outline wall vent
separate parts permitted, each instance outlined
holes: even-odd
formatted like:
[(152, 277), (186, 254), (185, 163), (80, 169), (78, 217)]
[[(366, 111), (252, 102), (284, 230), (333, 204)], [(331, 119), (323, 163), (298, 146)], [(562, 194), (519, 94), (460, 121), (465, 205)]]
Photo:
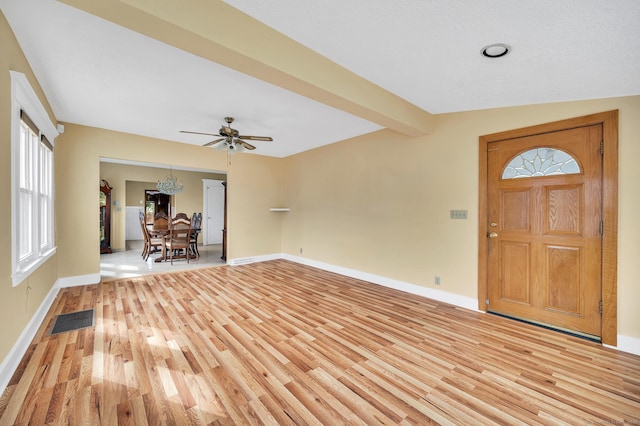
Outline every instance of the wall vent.
[(254, 262), (254, 258), (250, 257), (246, 258), (238, 258), (233, 260), (232, 263), (234, 265), (240, 265), (252, 263)]

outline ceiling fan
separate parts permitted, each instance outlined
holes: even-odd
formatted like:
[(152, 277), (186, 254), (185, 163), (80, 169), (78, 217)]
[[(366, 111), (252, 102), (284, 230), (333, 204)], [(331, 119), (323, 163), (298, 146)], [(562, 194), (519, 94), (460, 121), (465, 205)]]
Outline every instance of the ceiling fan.
[(202, 135), (217, 136), (219, 138), (206, 143), (202, 146), (209, 146), (216, 145), (215, 149), (220, 151), (225, 150), (231, 154), (245, 150), (253, 150), (257, 148), (246, 141), (246, 140), (257, 141), (273, 141), (272, 137), (259, 136), (240, 135), (237, 130), (230, 127), (235, 118), (232, 117), (225, 117), (225, 121), (227, 125), (223, 125), (220, 129), (218, 134), (207, 133), (181, 130), (181, 133), (197, 134)]

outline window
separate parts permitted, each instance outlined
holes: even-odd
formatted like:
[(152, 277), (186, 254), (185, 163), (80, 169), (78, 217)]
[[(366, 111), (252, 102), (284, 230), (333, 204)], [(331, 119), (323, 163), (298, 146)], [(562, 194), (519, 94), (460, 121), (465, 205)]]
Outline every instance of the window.
[(503, 171), (502, 179), (508, 179), (532, 177), (569, 174), (581, 174), (580, 167), (574, 158), (569, 154), (561, 150), (552, 148), (540, 147), (542, 148), (534, 148), (518, 155), (509, 162)]
[(53, 226), (53, 146), (51, 142), (58, 134), (37, 96), (29, 84), (24, 74), (11, 71), (12, 93), (12, 122), (11, 126), (12, 152), (12, 278), (14, 287), (19, 284), (51, 256), (55, 253)]

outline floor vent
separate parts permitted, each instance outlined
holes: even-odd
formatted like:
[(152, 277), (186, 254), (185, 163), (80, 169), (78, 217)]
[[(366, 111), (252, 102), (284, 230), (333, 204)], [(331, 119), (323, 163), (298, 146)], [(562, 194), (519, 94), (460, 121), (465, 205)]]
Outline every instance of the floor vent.
[(63, 314), (57, 316), (54, 325), (49, 334), (52, 335), (70, 331), (78, 330), (94, 326), (95, 322), (95, 314), (94, 309), (87, 310)]

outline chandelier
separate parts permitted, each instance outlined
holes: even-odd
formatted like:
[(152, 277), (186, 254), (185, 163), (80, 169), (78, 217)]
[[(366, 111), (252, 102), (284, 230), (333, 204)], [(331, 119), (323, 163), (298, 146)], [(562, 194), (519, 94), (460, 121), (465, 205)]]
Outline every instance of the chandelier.
[(176, 177), (172, 175), (172, 172), (170, 168), (170, 175), (165, 177), (157, 182), (157, 188), (160, 193), (171, 195), (175, 195), (183, 190), (183, 185), (182, 181), (178, 181)]

